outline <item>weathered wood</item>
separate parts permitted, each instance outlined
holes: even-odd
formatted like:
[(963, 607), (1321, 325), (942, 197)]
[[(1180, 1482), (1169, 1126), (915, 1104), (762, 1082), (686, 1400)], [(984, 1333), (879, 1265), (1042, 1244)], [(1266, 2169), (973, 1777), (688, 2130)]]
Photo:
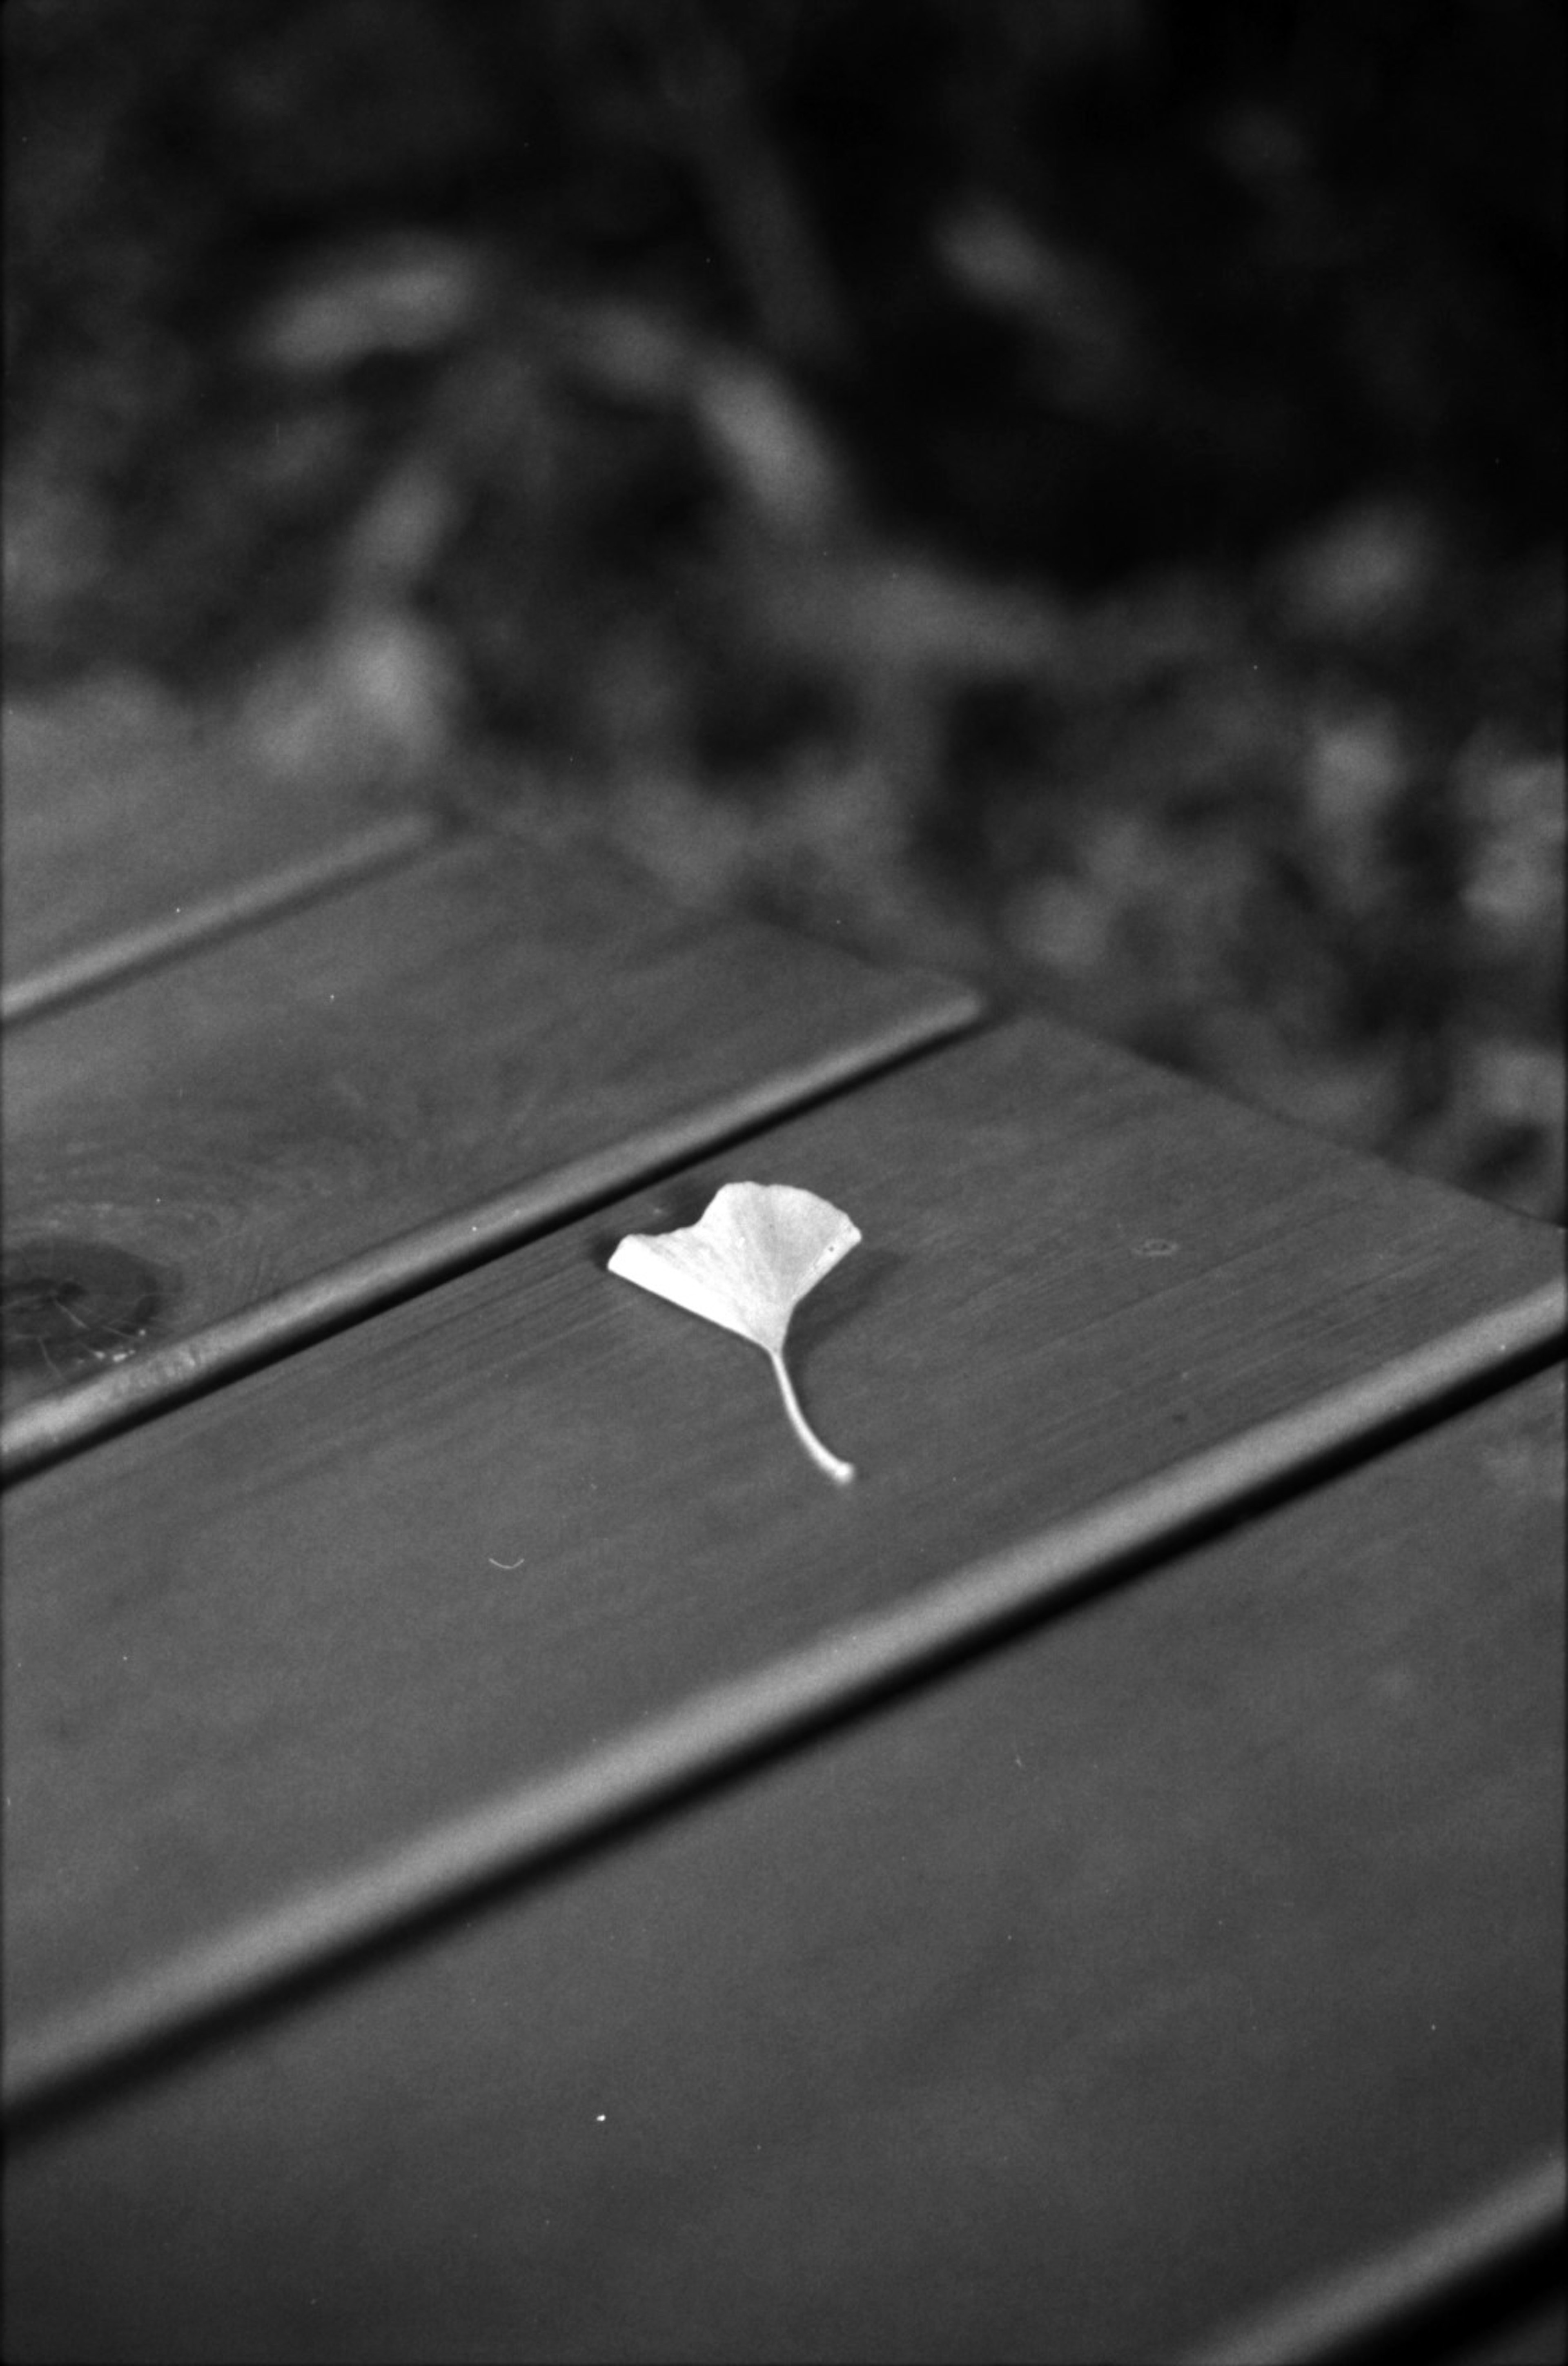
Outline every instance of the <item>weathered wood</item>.
[[(14, 2092), (38, 2091), (499, 1869), (532, 1860), (800, 1722), (977, 1634), (1125, 1569), (1536, 1349), (1562, 1317), (1557, 1235), (1349, 1156), (1060, 1031), (1027, 1023), (950, 1050), (804, 1117), (702, 1170), (471, 1274), (14, 1490), (7, 1500), (8, 2033)], [(720, 1179), (739, 1175), (807, 1184), (855, 1216), (867, 1242), (801, 1309), (794, 1360), (809, 1408), (863, 1476), (836, 1490), (799, 1453), (756, 1351), (604, 1274), (618, 1234), (690, 1219)]]
[(156, 720), (150, 726), (111, 703), (97, 713), (79, 700), (60, 705), (8, 704), (0, 722), (0, 1010), (7, 1020), (40, 1011), (155, 960), (399, 860), (427, 841), (440, 824), (431, 797), (350, 777), (337, 783), (247, 774), (236, 754), (197, 734), (179, 735)]
[[(523, 1898), (502, 1898), (17, 2152), (8, 2180), (11, 2353), (39, 2360), (1021, 2360), (1160, 2359), (1192, 2350), (1276, 2299), (1409, 2248), (1480, 2204), (1512, 2240), (1517, 2195), (1546, 2191), (1562, 2146), (1562, 1388), (1554, 1374), (1534, 1380), (784, 1760)], [(822, 1381), (870, 1419), (841, 1359), (822, 1355)], [(389, 1676), (383, 1633), (356, 1626), (355, 1646)], [(1192, 1250), (1207, 1212), (1193, 1200), (1179, 1231)], [(681, 1587), (708, 1582), (673, 1553)]]
[(14, 1325), (4, 1452), (8, 1473), (428, 1281), (972, 1020), (974, 994), (931, 978), (886, 973), (771, 929), (682, 913), (604, 857), (479, 837), (138, 977), (98, 997), (11, 1031), (4, 1045), (7, 1295), (39, 1301), (34, 1351)]

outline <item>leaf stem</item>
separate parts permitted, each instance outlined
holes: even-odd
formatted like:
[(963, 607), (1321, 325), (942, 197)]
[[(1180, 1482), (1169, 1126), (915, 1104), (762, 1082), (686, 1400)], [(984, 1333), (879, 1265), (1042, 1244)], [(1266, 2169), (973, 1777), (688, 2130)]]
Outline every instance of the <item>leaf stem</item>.
[(856, 1475), (854, 1466), (831, 1453), (811, 1429), (800, 1406), (781, 1350), (768, 1347), (767, 1352), (776, 1376), (787, 1415), (798, 1439), (818, 1467), (837, 1482), (842, 1484), (852, 1482)]

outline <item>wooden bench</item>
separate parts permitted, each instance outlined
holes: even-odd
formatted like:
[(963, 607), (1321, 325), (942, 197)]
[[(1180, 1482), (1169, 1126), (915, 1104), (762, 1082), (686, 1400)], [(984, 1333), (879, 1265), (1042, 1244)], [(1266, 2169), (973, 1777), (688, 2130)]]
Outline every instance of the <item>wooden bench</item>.
[[(100, 853), (125, 818), (101, 781), (71, 791), (73, 843), (103, 890), (57, 924), (47, 761), (11, 782), (9, 895), (28, 921), (5, 1039), (6, 1122), (6, 2355), (20, 2360), (1348, 2359), (1545, 2360), (1561, 2354), (1562, 2086), (1562, 1256), (1555, 1233), (1350, 1155), (1034, 1018), (986, 1023), (969, 992), (750, 925), (673, 910), (600, 851), (487, 825), (459, 782), (391, 805), (209, 823), (201, 885), (177, 813), (214, 785), (197, 756), (140, 779), (171, 855), (164, 881)], [(864, 1242), (799, 1311), (791, 1362), (813, 1415), (861, 1476), (836, 1489), (797, 1450), (757, 1351), (606, 1273), (616, 1240), (687, 1222), (736, 1177), (807, 1186), (852, 1215)]]

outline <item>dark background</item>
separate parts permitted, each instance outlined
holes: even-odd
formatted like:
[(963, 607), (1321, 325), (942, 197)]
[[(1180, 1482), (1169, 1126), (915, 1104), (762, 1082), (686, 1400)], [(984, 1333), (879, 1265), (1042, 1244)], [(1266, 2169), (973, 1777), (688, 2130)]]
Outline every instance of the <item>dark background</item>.
[(683, 896), (764, 911), (872, 952), (958, 968), (1311, 1124), (1535, 1212), (1562, 1220), (1562, 7), (1551, 0), (7, 0), (6, 653), (11, 703), (104, 739), (179, 738), (195, 715), (243, 752), (252, 795), (281, 772), (416, 772), (459, 751), (495, 794), (627, 849)]

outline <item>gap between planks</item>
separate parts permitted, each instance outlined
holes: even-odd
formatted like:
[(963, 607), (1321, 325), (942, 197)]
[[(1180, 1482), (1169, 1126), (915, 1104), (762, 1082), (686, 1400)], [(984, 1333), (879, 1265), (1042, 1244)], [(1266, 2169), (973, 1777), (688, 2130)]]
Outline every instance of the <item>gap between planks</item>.
[(1556, 1281), (1384, 1364), (1359, 1380), (1247, 1430), (1021, 1544), (983, 1559), (896, 1610), (856, 1620), (742, 1678), (712, 1687), (614, 1743), (433, 1829), (349, 1877), (321, 1883), (14, 2047), (5, 2079), (5, 2108), (19, 2135), (254, 2005), (342, 1970), (397, 1932), (431, 1921), (479, 1892), (537, 1873), (721, 1780), (793, 1747), (1112, 1583), (1126, 1580), (1379, 1454), (1562, 1358), (1568, 1286)]
[[(1484, 2299), (1487, 2289), (1505, 2281), (1512, 2288), (1543, 2285), (1542, 2267), (1561, 2272), (1561, 2244), (1568, 2202), (1568, 2175), (1561, 2153), (1552, 2153), (1387, 2253), (1303, 2289), (1183, 2356), (1179, 2366), (1334, 2366), (1334, 2362), (1395, 2355), (1441, 2355), (1445, 2346), (1438, 2314)], [(1495, 2316), (1506, 2319), (1509, 2292), (1495, 2293)]]

